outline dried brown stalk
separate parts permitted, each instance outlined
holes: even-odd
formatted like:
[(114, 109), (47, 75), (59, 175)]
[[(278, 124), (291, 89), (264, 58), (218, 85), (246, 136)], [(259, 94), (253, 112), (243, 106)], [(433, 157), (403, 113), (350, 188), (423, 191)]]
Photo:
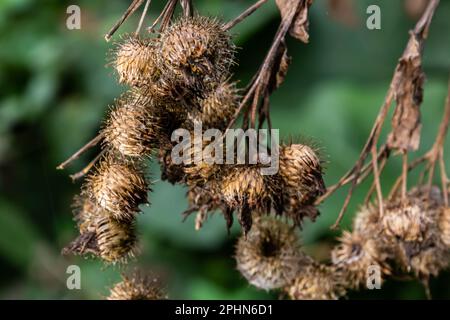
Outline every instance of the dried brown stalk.
[[(338, 189), (346, 184), (351, 183), (349, 190), (337, 219), (332, 228), (337, 228), (345, 213), (356, 186), (364, 180), (359, 178), (366, 172), (367, 168), (373, 173), (375, 187), (377, 192), (378, 204), (381, 208), (383, 196), (379, 179), (384, 165), (380, 169), (378, 165), (379, 155), (376, 150), (382, 128), (394, 98), (397, 103), (392, 125), (393, 129), (387, 142), (381, 149), (387, 148), (386, 158), (390, 153), (390, 149), (395, 149), (404, 154), (408, 151), (416, 149), (420, 135), (420, 114), (418, 109), (421, 102), (421, 92), (423, 77), (421, 69), (421, 57), (424, 41), (427, 37), (430, 24), (440, 0), (432, 0), (413, 30), (410, 34), (410, 38), (403, 54), (398, 63), (383, 104), (380, 110), (368, 139), (356, 163), (335, 185), (331, 186), (325, 194), (316, 201), (316, 205), (320, 204)], [(405, 165), (402, 174), (403, 187), (406, 187), (406, 175), (409, 168)], [(369, 154), (372, 154), (372, 161), (368, 167), (364, 165)], [(406, 128), (402, 125), (406, 123)]]

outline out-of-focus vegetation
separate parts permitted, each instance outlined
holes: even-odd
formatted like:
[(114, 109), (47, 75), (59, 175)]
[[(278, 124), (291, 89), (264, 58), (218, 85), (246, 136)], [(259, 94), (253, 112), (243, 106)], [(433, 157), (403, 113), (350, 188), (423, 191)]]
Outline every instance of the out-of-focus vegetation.
[[(117, 267), (106, 267), (99, 261), (77, 257), (61, 258), (60, 251), (76, 234), (70, 206), (72, 197), (80, 186), (71, 182), (67, 174), (82, 168), (94, 155), (93, 151), (84, 156), (65, 172), (56, 171), (55, 166), (96, 134), (107, 108), (124, 89), (116, 84), (112, 70), (105, 67), (105, 58), (112, 44), (103, 41), (103, 36), (131, 1), (71, 1), (0, 0), (0, 298), (83, 299), (102, 298), (118, 279), (121, 270)], [(312, 137), (322, 146), (329, 161), (325, 177), (327, 184), (332, 184), (354, 163), (363, 144), (389, 84), (393, 70), (408, 38), (408, 30), (416, 23), (404, 13), (402, 0), (356, 1), (357, 26), (350, 27), (332, 18), (326, 0), (316, 0), (311, 10), (311, 37), (308, 46), (289, 38), (289, 48), (294, 60), (285, 83), (274, 95), (272, 101), (272, 121), (283, 137), (296, 136)], [(187, 206), (184, 188), (159, 181), (158, 166), (150, 167), (155, 183), (150, 205), (137, 221), (144, 253), (132, 264), (151, 270), (162, 277), (172, 298), (217, 299), (277, 298), (273, 295), (251, 288), (235, 269), (233, 256), (235, 237), (241, 232), (235, 224), (231, 237), (227, 235), (223, 218), (214, 215), (198, 233), (194, 230), (192, 217), (182, 224), (181, 213)], [(441, 1), (426, 44), (424, 66), (427, 76), (423, 109), (423, 136), (421, 152), (432, 145), (443, 108), (450, 66), (450, 1)], [(259, 66), (277, 28), (279, 17), (274, 1), (270, 2), (234, 30), (239, 48), (239, 65), (234, 72), (243, 86)], [(344, 188), (320, 207), (322, 213), (316, 223), (306, 223), (301, 234), (306, 250), (318, 258), (327, 259), (329, 249), (339, 232), (331, 232), (329, 227), (335, 220), (345, 194)], [(418, 282), (389, 282), (380, 290), (349, 294), (354, 298), (424, 298), (424, 291)], [(194, 0), (200, 13), (232, 19), (250, 4), (252, 0)], [(379, 3), (382, 13), (382, 30), (371, 31), (365, 28), (366, 10), (368, 3)], [(65, 27), (66, 9), (69, 4), (79, 4), (82, 12), (82, 29), (70, 31)], [(66, 287), (66, 267), (71, 264), (79, 264), (82, 272), (82, 290), (69, 291)], [(450, 298), (449, 272), (430, 283), (435, 298)], [(357, 191), (342, 227), (347, 228), (368, 187), (367, 183)], [(386, 170), (382, 180), (386, 190), (398, 173), (401, 165), (398, 161)], [(154, 0), (148, 22), (156, 16), (164, 1)], [(133, 31), (137, 24), (137, 16), (118, 32)]]

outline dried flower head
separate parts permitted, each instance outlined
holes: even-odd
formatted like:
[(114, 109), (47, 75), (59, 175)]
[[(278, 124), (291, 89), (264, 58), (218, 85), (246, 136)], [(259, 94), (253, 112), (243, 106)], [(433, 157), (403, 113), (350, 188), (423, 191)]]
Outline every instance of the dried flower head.
[(446, 249), (450, 249), (450, 207), (443, 207), (440, 213), (438, 224), (439, 227), (441, 240), (443, 244), (448, 248)]
[(441, 204), (441, 198), (439, 189), (433, 188), (431, 189), (419, 187), (411, 190), (408, 194), (406, 199), (397, 198), (385, 204), (384, 214), (381, 221), (385, 234), (390, 237), (404, 241), (410, 242), (417, 241), (422, 241), (427, 238), (428, 234), (434, 227)]
[(256, 219), (253, 227), (250, 231), (247, 236), (242, 236), (239, 240), (236, 249), (237, 268), (246, 279), (253, 285), (259, 288), (267, 290), (281, 288), (291, 282), (298, 273), (305, 258), (299, 246), (299, 241), (294, 229), (290, 226), (277, 219), (270, 217), (261, 217)]
[(322, 168), (320, 159), (315, 151), (310, 146), (299, 144), (291, 144), (280, 147), (280, 175), (281, 175), (290, 195), (298, 199), (301, 204), (311, 204), (319, 196), (325, 192), (325, 187), (322, 176)]
[(298, 273), (298, 275), (290, 285), (285, 289), (291, 299), (296, 300), (336, 300), (345, 295), (346, 291), (343, 282), (343, 273), (334, 266), (329, 266), (313, 262), (311, 262)]
[(390, 275), (390, 269), (387, 262), (390, 255), (390, 252), (382, 239), (370, 238), (366, 238), (360, 234), (355, 232), (352, 233), (345, 231), (339, 241), (341, 242), (332, 251), (332, 261), (335, 266), (346, 271), (345, 277), (348, 287), (356, 289), (365, 284), (366, 282), (368, 272), (371, 267), (378, 267), (383, 275)]
[(96, 234), (99, 256), (108, 263), (125, 262), (128, 257), (133, 257), (136, 253), (136, 239), (134, 223), (130, 222), (117, 221), (108, 217), (102, 217), (97, 222)]
[(130, 276), (122, 275), (122, 281), (114, 286), (110, 291), (110, 296), (106, 299), (111, 300), (162, 300), (167, 299), (167, 295), (161, 287), (158, 279), (148, 275), (144, 275), (139, 272), (135, 272)]
[(106, 144), (112, 147), (123, 155), (131, 157), (139, 157), (150, 156), (151, 152), (166, 140), (168, 139), (163, 133), (163, 125), (165, 120), (162, 114), (157, 112), (156, 108), (152, 99), (147, 98), (134, 92), (123, 97), (116, 102), (116, 106), (111, 112), (103, 130), (104, 140)]
[(229, 66), (233, 63), (234, 47), (231, 40), (231, 36), (227, 32), (223, 30), (222, 25), (219, 21), (206, 17), (196, 16), (194, 17), (183, 17), (176, 21), (161, 33), (160, 41), (159, 62), (163, 69), (170, 74), (176, 79), (182, 79), (186, 86), (194, 89), (198, 89), (202, 90), (203, 85), (209, 82), (214, 83), (229, 76)]
[(378, 237), (381, 232), (380, 220), (380, 216), (379, 209), (375, 205), (370, 204), (361, 206), (359, 210), (356, 214), (353, 221), (353, 231), (359, 234), (363, 234), (367, 237), (374, 238)]
[(235, 83), (226, 82), (222, 82), (216, 88), (206, 95), (206, 97), (200, 101), (201, 111), (200, 119), (204, 128), (211, 128), (224, 129), (234, 115), (239, 103), (239, 96)]
[(410, 259), (407, 270), (411, 270), (419, 279), (427, 279), (431, 276), (438, 276), (439, 272), (449, 267), (450, 263), (450, 254), (447, 250), (435, 245), (430, 245), (432, 246), (420, 248), (416, 254), (410, 257)]
[(261, 172), (261, 167), (257, 165), (237, 165), (228, 168), (222, 177), (220, 188), (220, 192), (223, 196), (224, 200), (230, 208), (239, 209), (239, 221), (245, 233), (250, 230), (252, 223), (252, 212), (269, 213), (272, 207), (280, 213), (281, 202), (280, 198), (282, 194), (280, 189), (281, 185), (279, 175), (263, 175)]
[(129, 163), (111, 157), (107, 157), (100, 162), (95, 172), (88, 177), (88, 183), (85, 191), (93, 198), (98, 205), (108, 211), (114, 219), (127, 220), (133, 218), (135, 214), (139, 212), (139, 205), (147, 203), (147, 194), (149, 187), (144, 175), (144, 170), (140, 166)]
[(159, 71), (156, 61), (156, 48), (157, 42), (153, 39), (143, 39), (136, 36), (126, 36), (117, 46), (113, 52), (113, 59), (112, 64), (118, 73), (119, 79), (119, 83), (123, 83), (132, 86), (142, 86), (153, 82), (155, 77), (158, 77)]

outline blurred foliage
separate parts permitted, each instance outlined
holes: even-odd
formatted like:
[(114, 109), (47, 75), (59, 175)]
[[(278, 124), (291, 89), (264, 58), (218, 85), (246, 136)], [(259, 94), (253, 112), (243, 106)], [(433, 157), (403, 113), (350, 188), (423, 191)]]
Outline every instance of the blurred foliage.
[[(59, 253), (61, 248), (76, 235), (71, 215), (71, 199), (80, 186), (71, 183), (66, 172), (56, 172), (55, 166), (96, 134), (107, 108), (124, 89), (116, 84), (111, 69), (105, 68), (105, 57), (112, 45), (103, 41), (103, 35), (122, 13), (130, 1), (70, 1), (0, 0), (0, 298), (51, 299), (72, 298), (97, 299), (105, 296), (110, 286), (119, 279), (121, 268), (104, 266), (100, 261), (75, 257), (62, 258)], [(272, 101), (272, 121), (283, 137), (313, 137), (322, 147), (328, 160), (326, 182), (331, 185), (354, 163), (371, 127), (374, 118), (382, 102), (397, 60), (406, 44), (408, 31), (415, 23), (404, 13), (402, 0), (357, 1), (356, 13), (360, 24), (354, 27), (346, 26), (330, 17), (326, 0), (316, 0), (311, 11), (311, 44), (305, 45), (292, 39), (288, 41), (290, 53), (294, 58), (284, 86), (274, 94)], [(152, 204), (139, 219), (139, 230), (144, 254), (134, 263), (161, 276), (172, 298), (215, 299), (277, 298), (273, 295), (251, 288), (235, 269), (233, 247), (240, 228), (234, 226), (232, 236), (227, 235), (223, 218), (214, 215), (198, 233), (194, 230), (192, 217), (182, 224), (180, 214), (187, 206), (184, 188), (159, 181), (159, 168), (152, 164), (151, 171), (155, 181)], [(423, 109), (423, 136), (421, 152), (432, 145), (442, 111), (450, 66), (449, 16), (450, 1), (441, 1), (426, 44), (424, 65), (427, 76)], [(262, 60), (276, 30), (279, 17), (274, 2), (270, 2), (234, 30), (239, 48), (239, 65), (234, 76), (244, 86)], [(334, 222), (345, 193), (345, 189), (338, 192), (321, 207), (322, 214), (315, 224), (307, 223), (301, 231), (305, 249), (319, 258), (327, 259), (328, 250), (338, 232), (331, 232), (329, 226)], [(424, 291), (417, 282), (401, 283), (389, 281), (382, 290), (350, 294), (351, 298), (424, 298)], [(195, 0), (199, 13), (217, 15), (226, 20), (235, 17), (253, 1), (249, 0)], [(366, 6), (375, 3), (382, 9), (382, 30), (370, 31), (365, 28)], [(79, 4), (82, 11), (82, 29), (70, 31), (65, 27), (66, 9), (69, 4)], [(66, 290), (66, 267), (71, 264), (80, 264), (82, 272), (82, 290)], [(450, 298), (449, 273), (432, 281), (432, 292), (436, 298)], [(347, 228), (353, 214), (368, 188), (367, 182), (357, 191), (342, 227)], [(386, 170), (382, 183), (387, 187), (398, 174), (400, 165), (398, 159)], [(69, 171), (74, 172), (88, 162), (94, 151), (82, 157)], [(164, 2), (155, 0), (148, 19), (154, 19)], [(136, 16), (120, 32), (133, 30), (137, 23)]]

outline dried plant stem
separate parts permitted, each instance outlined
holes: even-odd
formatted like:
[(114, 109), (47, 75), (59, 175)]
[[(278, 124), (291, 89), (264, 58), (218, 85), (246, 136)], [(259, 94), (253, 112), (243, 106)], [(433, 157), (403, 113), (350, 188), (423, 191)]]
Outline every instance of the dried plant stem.
[[(380, 200), (382, 197), (381, 187), (379, 178), (380, 172), (378, 165), (379, 157), (376, 152), (376, 147), (378, 143), (382, 127), (386, 119), (388, 112), (396, 94), (396, 88), (399, 78), (404, 75), (398, 72), (400, 66), (397, 65), (383, 104), (379, 112), (367, 141), (358, 159), (352, 169), (347, 172), (337, 183), (329, 188), (325, 194), (316, 200), (315, 204), (317, 205), (321, 203), (330, 196), (338, 189), (347, 183), (351, 183), (343, 205), (339, 213), (336, 221), (331, 228), (336, 229), (343, 217), (349, 204), (354, 191), (355, 187), (364, 180), (359, 178), (368, 176), (366, 173), (369, 167), (369, 172), (373, 172), (374, 178), (374, 183), (377, 193), (379, 205), (382, 207), (382, 202)], [(408, 55), (409, 45), (413, 38), (420, 40), (421, 44), (427, 36), (429, 27), (433, 16), (439, 2), (439, 0), (431, 0), (422, 16), (417, 23), (412, 33), (409, 41), (402, 56), (403, 57)], [(364, 165), (369, 154), (372, 153), (372, 160), (368, 168)], [(408, 171), (407, 163), (402, 173), (403, 177)], [(390, 153), (389, 147), (384, 146), (387, 150), (385, 155), (386, 159)], [(403, 180), (403, 187), (406, 183), (406, 177)], [(382, 212), (382, 208), (380, 209), (380, 215)]]
[[(248, 87), (248, 89), (233, 117), (228, 124), (227, 129), (230, 129), (234, 124), (238, 117), (249, 101), (252, 101), (251, 107), (245, 112), (244, 119), (249, 119), (250, 114), (250, 123), (252, 128), (255, 128), (257, 109), (261, 98), (267, 96), (269, 82), (272, 69), (280, 47), (282, 44), (285, 37), (302, 2), (303, 1), (299, 1), (295, 8), (291, 12), (289, 16), (285, 19), (283, 19), (278, 29), (271, 46), (260, 68)], [(248, 127), (248, 124), (244, 123), (244, 127)], [(269, 113), (267, 109), (266, 118)]]
[(75, 181), (81, 178), (87, 174), (90, 170), (98, 161), (107, 151), (107, 148), (105, 148), (84, 168), (80, 171), (79, 172), (72, 175), (70, 175), (70, 178), (73, 180), (71, 181)]
[(145, 0), (134, 0), (131, 4), (121, 17), (116, 23), (105, 36), (105, 41), (109, 41), (114, 34), (127, 19), (141, 6), (144, 1)]
[(77, 159), (85, 152), (90, 148), (91, 148), (95, 146), (102, 140), (103, 136), (102, 134), (98, 134), (98, 135), (86, 144), (75, 153), (69, 158), (58, 166), (57, 168), (58, 170), (62, 170), (66, 168), (70, 163)]
[(172, 18), (175, 11), (176, 5), (177, 4), (179, 0), (168, 0), (165, 7), (164, 8), (161, 13), (154, 22), (148, 29), (150, 32), (154, 32), (155, 27), (159, 22), (160, 24), (160, 31), (164, 30), (167, 26)]
[(231, 21), (224, 25), (223, 29), (227, 31), (231, 29), (244, 20), (249, 16), (252, 14), (268, 1), (269, 0), (260, 0), (258, 1), (243, 12), (237, 17)]
[(135, 32), (136, 35), (139, 34), (140, 31), (142, 27), (143, 23), (144, 20), (150, 5), (152, 0), (147, 0), (142, 13), (138, 26)]

